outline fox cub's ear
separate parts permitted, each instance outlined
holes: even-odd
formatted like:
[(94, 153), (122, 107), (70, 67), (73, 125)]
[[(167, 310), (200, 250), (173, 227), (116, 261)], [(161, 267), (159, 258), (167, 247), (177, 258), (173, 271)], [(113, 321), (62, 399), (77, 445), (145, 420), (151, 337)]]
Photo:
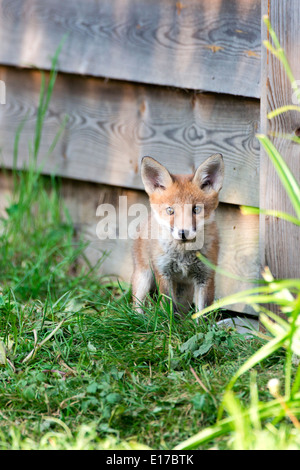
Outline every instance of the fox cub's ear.
[(142, 179), (145, 187), (146, 192), (150, 195), (157, 190), (164, 190), (173, 183), (172, 177), (166, 168), (154, 159), (147, 156), (142, 159), (141, 172)]
[(215, 154), (210, 157), (203, 163), (199, 166), (194, 175), (193, 182), (198, 185), (199, 185), (202, 190), (207, 192), (213, 190), (219, 192), (222, 187), (224, 175), (224, 165), (223, 158), (221, 154)]

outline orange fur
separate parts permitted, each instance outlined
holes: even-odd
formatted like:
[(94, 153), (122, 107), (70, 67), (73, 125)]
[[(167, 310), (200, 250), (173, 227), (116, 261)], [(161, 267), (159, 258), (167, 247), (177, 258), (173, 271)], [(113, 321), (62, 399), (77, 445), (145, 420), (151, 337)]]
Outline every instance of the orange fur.
[[(189, 310), (194, 300), (197, 309), (202, 309), (207, 304), (211, 304), (214, 299), (214, 272), (201, 263), (197, 256), (198, 250), (213, 263), (217, 265), (219, 244), (216, 224), (213, 218), (214, 212), (218, 205), (218, 195), (222, 185), (224, 169), (222, 156), (218, 153), (205, 161), (196, 171), (194, 175), (171, 175), (168, 170), (155, 160), (149, 157), (144, 157), (142, 164), (142, 178), (149, 197), (152, 213), (142, 227), (139, 238), (134, 243), (133, 252), (134, 272), (132, 278), (132, 289), (135, 305), (138, 310), (142, 311), (141, 305), (149, 291), (158, 287), (161, 293), (171, 296), (176, 311), (185, 312)], [(200, 249), (194, 247), (193, 242), (199, 234), (201, 229), (204, 243)], [(200, 213), (195, 212), (201, 207)]]

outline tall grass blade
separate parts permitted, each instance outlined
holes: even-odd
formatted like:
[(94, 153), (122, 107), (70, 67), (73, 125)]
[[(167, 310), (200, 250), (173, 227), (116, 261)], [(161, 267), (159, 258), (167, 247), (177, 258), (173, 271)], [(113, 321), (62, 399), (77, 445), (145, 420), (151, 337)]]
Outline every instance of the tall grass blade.
[(273, 210), (266, 210), (255, 207), (249, 206), (241, 206), (241, 210), (242, 214), (247, 215), (257, 215), (261, 214), (278, 218), (285, 220), (294, 224), (300, 226), (300, 220), (293, 216), (287, 213), (281, 211)]
[(45, 88), (45, 76), (44, 72), (41, 72), (41, 82), (40, 89), (39, 104), (37, 110), (37, 116), (35, 129), (34, 148), (33, 150), (34, 162), (36, 162), (39, 150), (42, 132), (43, 124), (43, 118), (45, 113), (44, 110)]
[(52, 59), (51, 63), (51, 67), (48, 85), (46, 90), (45, 83), (45, 75), (42, 71), (42, 78), (40, 90), (40, 95), (37, 116), (35, 132), (34, 147), (33, 152), (34, 162), (36, 163), (40, 147), (42, 132), (44, 121), (49, 105), (53, 91), (57, 75), (57, 66), (58, 58), (68, 34), (63, 36), (63, 37)]
[[(190, 438), (184, 441), (175, 447), (174, 450), (184, 450), (195, 449), (208, 442), (210, 442), (219, 437), (227, 435), (234, 430), (235, 418), (231, 416), (219, 421), (213, 426), (206, 428)], [(258, 416), (260, 420), (272, 419), (275, 416), (279, 416), (282, 412), (282, 405), (276, 400), (272, 400), (266, 403), (260, 402), (258, 405), (257, 410)], [(299, 415), (300, 411), (300, 395), (298, 392), (294, 397), (293, 401), (287, 400), (286, 402), (290, 412), (295, 415)], [(251, 412), (252, 412), (251, 408), (249, 409), (244, 409), (239, 419), (248, 420)]]
[(300, 112), (300, 106), (294, 105), (287, 105), (282, 107), (281, 107), (274, 110), (267, 115), (268, 119), (272, 119), (277, 116), (283, 113), (290, 111), (295, 111)]
[(249, 358), (240, 368), (230, 381), (226, 389), (229, 390), (233, 387), (238, 378), (259, 363), (268, 357), (277, 350), (283, 346), (289, 336), (289, 331), (287, 332), (285, 331), (268, 342)]
[(269, 156), (285, 189), (294, 208), (298, 219), (300, 219), (300, 187), (294, 176), (290, 170), (286, 163), (276, 148), (270, 140), (264, 135), (257, 135), (257, 137), (262, 144)]

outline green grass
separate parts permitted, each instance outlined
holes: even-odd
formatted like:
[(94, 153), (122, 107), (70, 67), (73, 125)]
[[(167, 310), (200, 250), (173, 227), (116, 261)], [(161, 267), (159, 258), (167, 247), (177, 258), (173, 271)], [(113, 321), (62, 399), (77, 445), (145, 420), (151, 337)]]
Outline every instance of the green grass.
[[(136, 315), (132, 309), (130, 293), (124, 286), (113, 283), (103, 284), (96, 271), (81, 262), (85, 245), (74, 237), (72, 222), (62, 204), (59, 194), (59, 183), (53, 178), (46, 178), (34, 172), (20, 172), (15, 175), (18, 183), (6, 218), (2, 220), (0, 247), (0, 429), (0, 449), (29, 448), (41, 449), (54, 448), (131, 448), (138, 444), (156, 449), (171, 449), (184, 439), (215, 422), (225, 387), (237, 370), (263, 343), (258, 339), (245, 339), (233, 331), (218, 331), (214, 317), (197, 323), (189, 316), (184, 320), (171, 317), (168, 304), (162, 305), (158, 298), (148, 302), (146, 315)], [(278, 352), (257, 366), (262, 397), (271, 398), (266, 386), (269, 378), (282, 374), (284, 355)], [(249, 378), (245, 376), (236, 382), (234, 390), (242, 402), (249, 400)]]
[[(258, 339), (247, 340), (233, 331), (218, 331), (214, 317), (197, 323), (189, 316), (184, 320), (171, 317), (167, 302), (163, 306), (158, 298), (148, 302), (146, 315), (136, 315), (132, 309), (130, 293), (124, 286), (113, 283), (104, 284), (97, 274), (97, 270), (82, 264), (85, 244), (74, 236), (73, 226), (59, 195), (59, 183), (53, 178), (46, 178), (33, 171), (15, 173), (17, 183), (6, 217), (1, 222), (0, 255), (0, 428), (0, 448), (110, 448), (135, 446), (135, 443), (157, 449), (170, 449), (200, 429), (214, 423), (226, 384), (246, 359), (252, 355), (263, 342)], [(284, 355), (277, 354), (258, 365), (261, 393), (266, 397), (270, 396), (266, 386), (268, 379), (282, 373)], [(248, 379), (244, 378), (236, 382), (235, 389), (239, 398), (244, 401), (249, 397)]]

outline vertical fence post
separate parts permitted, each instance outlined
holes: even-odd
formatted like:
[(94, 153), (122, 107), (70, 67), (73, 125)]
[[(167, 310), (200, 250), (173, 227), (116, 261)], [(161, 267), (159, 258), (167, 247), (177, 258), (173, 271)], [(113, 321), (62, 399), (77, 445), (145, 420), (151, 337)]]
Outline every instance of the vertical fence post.
[[(261, 108), (261, 132), (269, 137), (286, 162), (296, 179), (300, 181), (300, 145), (284, 137), (287, 134), (296, 136), (300, 129), (300, 113), (293, 111), (282, 114), (270, 120), (267, 117), (267, 113), (282, 106), (292, 104), (295, 100), (291, 84), (280, 61), (262, 45)], [(300, 278), (300, 227), (277, 218), (260, 215), (260, 255), (262, 267), (267, 265), (275, 278)], [(300, 80), (300, 0), (262, 0), (262, 15), (268, 15), (271, 24), (285, 52), (296, 80)], [(278, 176), (266, 153), (261, 149), (260, 176), (260, 208), (269, 209), (284, 211), (294, 215), (294, 211)], [(271, 40), (264, 22), (262, 22), (262, 40), (267, 39)]]

